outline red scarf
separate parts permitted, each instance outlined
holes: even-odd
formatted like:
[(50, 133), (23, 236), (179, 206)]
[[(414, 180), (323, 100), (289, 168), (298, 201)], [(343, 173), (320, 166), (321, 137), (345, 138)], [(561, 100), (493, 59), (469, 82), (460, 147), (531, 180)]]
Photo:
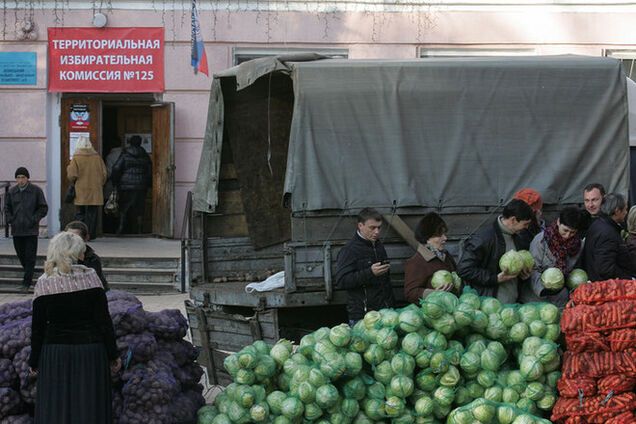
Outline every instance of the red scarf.
[(581, 240), (578, 233), (567, 239), (563, 239), (558, 230), (557, 220), (550, 225), (550, 226), (545, 229), (544, 236), (550, 251), (556, 258), (556, 267), (560, 269), (565, 274), (567, 271), (567, 258), (575, 256), (578, 254), (581, 248)]

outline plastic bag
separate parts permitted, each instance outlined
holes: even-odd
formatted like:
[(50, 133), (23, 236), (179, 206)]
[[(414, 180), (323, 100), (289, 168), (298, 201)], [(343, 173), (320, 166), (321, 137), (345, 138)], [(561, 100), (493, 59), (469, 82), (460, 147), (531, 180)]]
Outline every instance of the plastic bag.
[(272, 275), (265, 280), (261, 282), (257, 282), (246, 284), (245, 289), (246, 293), (261, 292), (269, 291), (280, 288), (284, 287), (285, 283), (285, 278), (284, 271), (281, 271)]

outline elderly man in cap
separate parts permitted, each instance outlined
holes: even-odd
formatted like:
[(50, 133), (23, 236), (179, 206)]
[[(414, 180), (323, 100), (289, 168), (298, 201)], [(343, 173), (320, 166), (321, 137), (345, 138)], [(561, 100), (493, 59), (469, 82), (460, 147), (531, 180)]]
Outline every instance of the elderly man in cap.
[(6, 201), (6, 221), (11, 227), (11, 231), (16, 252), (24, 271), (22, 284), (24, 289), (28, 289), (32, 282), (37, 252), (37, 248), (40, 220), (46, 216), (48, 211), (48, 206), (42, 190), (29, 182), (30, 175), (27, 169), (19, 166), (15, 173), (15, 179), (17, 184), (10, 189)]

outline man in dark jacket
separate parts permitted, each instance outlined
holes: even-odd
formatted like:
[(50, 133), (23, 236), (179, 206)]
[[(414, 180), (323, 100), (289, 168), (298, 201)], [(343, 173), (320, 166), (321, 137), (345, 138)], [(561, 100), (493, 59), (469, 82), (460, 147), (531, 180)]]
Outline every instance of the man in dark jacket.
[(90, 239), (90, 235), (88, 227), (83, 221), (73, 221), (65, 226), (65, 231), (74, 233), (79, 236), (84, 240), (86, 249), (84, 253), (83, 258), (78, 261), (79, 264), (94, 269), (97, 275), (101, 281), (105, 291), (110, 290), (106, 279), (103, 273), (101, 259), (87, 243)]
[(621, 226), (627, 215), (627, 205), (624, 197), (616, 193), (610, 193), (605, 196), (598, 215), (589, 228), (585, 239), (584, 250), (584, 266), (591, 281), (597, 281), (616, 278), (630, 278), (636, 274), (634, 267), (631, 263), (627, 246), (621, 235)]
[(142, 141), (140, 136), (132, 136), (129, 141), (130, 145), (125, 148), (113, 167), (111, 178), (117, 188), (119, 199), (119, 205), (120, 219), (117, 234), (121, 234), (123, 232), (127, 222), (133, 222), (137, 232), (141, 232), (142, 228), (142, 220), (144, 213), (145, 200), (147, 189), (152, 185), (152, 165), (150, 157), (144, 149), (140, 146)]
[(502, 213), (492, 224), (482, 228), (466, 240), (461, 254), (457, 272), (466, 283), (476, 289), (479, 295), (497, 297), (502, 303), (517, 303), (519, 280), (526, 280), (530, 273), (524, 272), (518, 275), (509, 275), (500, 270), (499, 261), (505, 252), (512, 250), (528, 250), (530, 241), (524, 237), (520, 237), (520, 233), (527, 229), (534, 215), (533, 211), (527, 203), (518, 199), (512, 199), (504, 208)]
[(24, 271), (22, 284), (24, 289), (28, 289), (32, 282), (37, 254), (39, 227), (40, 220), (46, 216), (48, 211), (48, 206), (42, 190), (29, 182), (30, 174), (26, 168), (20, 166), (15, 173), (16, 185), (10, 189), (6, 200), (6, 221), (11, 227), (14, 247)]
[(390, 267), (385, 249), (379, 239), (382, 222), (382, 217), (375, 209), (365, 208), (359, 214), (357, 220), (357, 231), (353, 238), (342, 248), (337, 257), (336, 282), (338, 288), (347, 290), (348, 299), (347, 306), (348, 318), (351, 325), (363, 318), (367, 311), (391, 307), (395, 304), (389, 272)]

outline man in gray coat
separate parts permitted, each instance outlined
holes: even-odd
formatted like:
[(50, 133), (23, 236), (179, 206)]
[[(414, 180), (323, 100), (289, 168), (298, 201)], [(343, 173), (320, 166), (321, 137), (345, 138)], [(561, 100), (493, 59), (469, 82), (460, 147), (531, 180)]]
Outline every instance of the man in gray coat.
[(15, 173), (16, 185), (10, 189), (6, 200), (6, 221), (11, 227), (14, 247), (24, 271), (22, 284), (24, 289), (28, 289), (32, 282), (37, 254), (37, 249), (40, 220), (47, 215), (48, 207), (42, 190), (29, 182), (30, 175), (26, 168), (20, 166)]

